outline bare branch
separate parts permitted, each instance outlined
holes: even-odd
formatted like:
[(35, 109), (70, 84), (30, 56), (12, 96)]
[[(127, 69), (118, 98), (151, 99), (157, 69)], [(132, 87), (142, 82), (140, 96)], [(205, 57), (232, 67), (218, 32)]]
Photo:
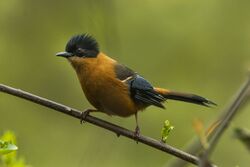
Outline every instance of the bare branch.
[[(235, 102), (239, 97), (243, 89), (245, 90), (247, 94), (243, 96), (245, 97), (244, 98), (239, 106), (238, 110), (243, 107), (244, 107), (246, 103), (250, 100), (250, 88), (246, 89), (245, 88), (246, 83), (249, 79), (248, 77), (247, 80), (247, 81), (246, 80), (239, 89), (231, 99), (229, 104), (228, 107), (225, 108), (217, 118), (213, 121), (212, 122), (208, 129), (216, 124), (221, 123), (221, 121), (225, 119), (227, 116), (229, 109), (231, 109), (233, 105)], [(195, 136), (191, 141), (187, 143), (186, 147), (184, 148), (185, 152), (195, 155), (199, 153), (202, 149), (203, 148), (201, 144), (199, 139)], [(187, 164), (186, 161), (184, 161), (180, 159), (173, 159), (169, 161), (168, 162), (165, 166), (172, 167), (183, 167)], [(209, 142), (211, 138), (215, 133), (215, 130), (214, 130), (207, 136), (208, 140)]]
[(236, 114), (241, 105), (244, 103), (249, 96), (250, 80), (250, 75), (248, 75), (248, 77), (241, 87), (235, 98), (226, 110), (225, 115), (222, 120), (219, 121), (221, 122), (219, 125), (215, 130), (209, 141), (209, 145), (208, 149), (206, 149), (202, 155), (199, 166), (202, 167), (207, 167), (208, 158), (213, 151), (217, 144), (224, 131), (225, 131), (232, 120)]
[[(71, 116), (76, 118), (81, 119), (82, 112), (80, 111), (50, 100), (40, 97), (24, 91), (17, 89), (1, 84), (0, 85), (0, 91), (9, 94), (31, 101), (38, 104), (55, 110)], [(171, 146), (146, 136), (141, 135), (135, 140), (137, 141), (144, 144), (159, 150), (177, 157), (181, 159), (189, 162), (193, 164), (198, 165), (200, 160), (196, 157)], [(108, 122), (92, 116), (88, 115), (84, 120), (90, 123), (113, 132), (119, 136), (121, 135), (131, 139), (135, 139), (135, 137), (134, 132), (124, 128)]]

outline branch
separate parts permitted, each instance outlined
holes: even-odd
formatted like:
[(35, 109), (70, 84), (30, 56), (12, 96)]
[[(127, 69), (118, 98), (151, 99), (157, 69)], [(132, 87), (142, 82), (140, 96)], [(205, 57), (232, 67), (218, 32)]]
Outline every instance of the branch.
[[(131, 139), (135, 139), (139, 142), (149, 146), (156, 149), (172, 155), (196, 165), (200, 164), (199, 163), (199, 159), (196, 157), (192, 155), (182, 151), (169, 145), (161, 143), (161, 142), (146, 136), (141, 135), (137, 138), (135, 138), (134, 132), (124, 128), (108, 122), (92, 116), (88, 115), (84, 120), (85, 121), (105, 129), (111, 131), (115, 133), (119, 136), (121, 135)], [(82, 119), (82, 112), (80, 111), (50, 100), (34, 95), (30, 93), (1, 84), (0, 85), (0, 92), (2, 92), (16, 96), (33, 102), (38, 104), (55, 110), (71, 116), (80, 119)]]
[(199, 166), (202, 167), (206, 167), (206, 165), (208, 162), (208, 158), (215, 148), (219, 140), (223, 133), (227, 128), (230, 123), (236, 114), (241, 105), (244, 103), (249, 96), (250, 80), (250, 75), (248, 75), (248, 77), (241, 87), (235, 98), (226, 110), (224, 117), (219, 121), (221, 122), (217, 128), (215, 130), (210, 140), (208, 149), (205, 150), (201, 157)]
[[(237, 109), (239, 110), (239, 106), (241, 109), (250, 99), (250, 89), (248, 90), (244, 87), (246, 87), (246, 83), (250, 80), (249, 79), (248, 77), (247, 79), (241, 86), (231, 99), (229, 104), (227, 108), (224, 109), (218, 117), (213, 121), (212, 122), (208, 129), (218, 123), (219, 123), (227, 117), (229, 110), (231, 110), (234, 104), (240, 97), (243, 91), (246, 91), (247, 93), (248, 94), (244, 94), (244, 98), (243, 99), (239, 105)], [(200, 152), (203, 147), (200, 142), (200, 140), (196, 137), (194, 137), (187, 145), (184, 150), (188, 153), (191, 154), (195, 155)], [(186, 161), (184, 161), (180, 159), (173, 159), (167, 162), (166, 166), (171, 167), (183, 167), (186, 165)], [(215, 135), (215, 131), (217, 130), (213, 130), (207, 137), (209, 142), (210, 140), (211, 142), (211, 137)], [(249, 85), (248, 86), (249, 88)]]

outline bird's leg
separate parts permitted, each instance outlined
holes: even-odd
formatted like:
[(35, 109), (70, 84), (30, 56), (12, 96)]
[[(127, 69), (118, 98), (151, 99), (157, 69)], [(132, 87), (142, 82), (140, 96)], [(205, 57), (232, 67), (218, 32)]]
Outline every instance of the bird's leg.
[(80, 122), (81, 124), (86, 122), (85, 121), (85, 120), (87, 116), (88, 116), (90, 112), (95, 112), (98, 110), (94, 109), (86, 109), (81, 113), (81, 117)]
[(140, 135), (140, 129), (138, 125), (138, 121), (137, 112), (135, 113), (136, 125), (136, 126), (134, 134), (136, 142), (138, 143), (138, 139)]

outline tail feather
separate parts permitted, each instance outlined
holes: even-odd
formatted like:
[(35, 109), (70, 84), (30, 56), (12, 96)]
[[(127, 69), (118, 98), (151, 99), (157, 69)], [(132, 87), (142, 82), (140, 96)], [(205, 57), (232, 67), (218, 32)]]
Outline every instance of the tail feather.
[(165, 89), (159, 88), (155, 88), (153, 89), (164, 97), (164, 98), (169, 99), (181, 101), (192, 103), (209, 107), (212, 105), (217, 105), (217, 104), (205, 98), (194, 94), (184, 93), (179, 92), (171, 91)]

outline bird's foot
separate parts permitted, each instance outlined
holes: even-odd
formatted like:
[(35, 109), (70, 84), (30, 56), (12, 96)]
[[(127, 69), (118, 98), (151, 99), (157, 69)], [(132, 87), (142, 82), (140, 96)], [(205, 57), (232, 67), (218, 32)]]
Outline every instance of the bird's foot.
[(80, 122), (81, 124), (85, 123), (85, 121), (86, 117), (90, 114), (89, 113), (93, 111), (92, 109), (86, 109), (81, 113), (81, 117)]
[(138, 144), (138, 142), (140, 135), (140, 130), (139, 126), (136, 126), (134, 134), (134, 138), (137, 144)]

